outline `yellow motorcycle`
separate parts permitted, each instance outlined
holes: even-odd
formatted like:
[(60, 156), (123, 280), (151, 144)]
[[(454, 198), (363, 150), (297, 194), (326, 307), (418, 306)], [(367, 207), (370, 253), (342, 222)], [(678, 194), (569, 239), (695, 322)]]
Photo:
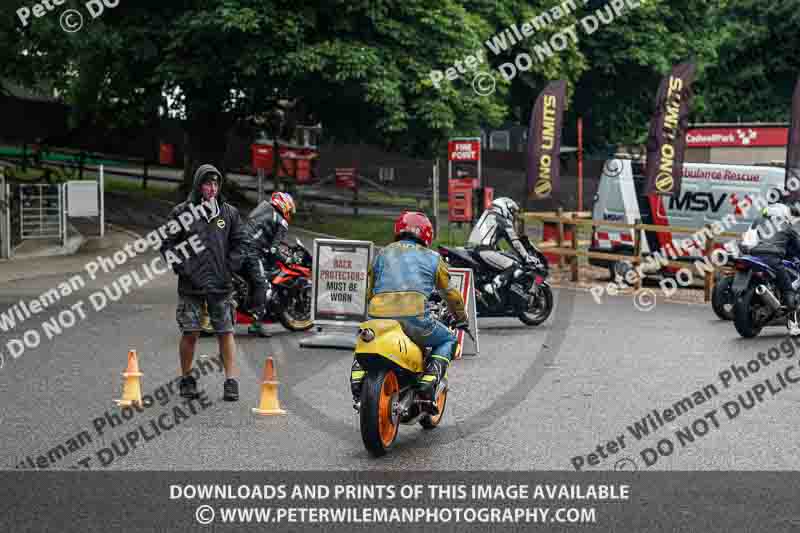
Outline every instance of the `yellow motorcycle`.
[[(423, 352), (404, 332), (399, 322), (389, 319), (373, 319), (360, 324), (354, 355), (364, 373), (360, 399), (353, 407), (359, 412), (361, 437), (366, 448), (375, 458), (384, 455), (396, 440), (400, 424), (412, 425), (418, 421), (424, 429), (433, 429), (439, 425), (445, 410), (448, 392), (447, 375), (439, 383), (433, 400), (422, 398), (419, 393), (419, 380), (424, 372), (425, 360)], [(456, 358), (462, 349), (460, 343), (457, 347)]]

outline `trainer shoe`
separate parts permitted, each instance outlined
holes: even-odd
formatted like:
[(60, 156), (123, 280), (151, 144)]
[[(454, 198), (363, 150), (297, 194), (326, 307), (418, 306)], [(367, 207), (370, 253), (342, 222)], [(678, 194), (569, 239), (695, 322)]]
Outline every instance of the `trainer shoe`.
[(238, 382), (232, 378), (227, 378), (224, 383), (224, 391), (223, 400), (228, 401), (238, 401), (239, 395)]
[(248, 333), (252, 335), (256, 335), (265, 338), (269, 338), (273, 335), (267, 331), (264, 327), (264, 325), (258, 322), (253, 322), (248, 329)]
[(197, 388), (197, 383), (194, 377), (190, 375), (182, 377), (179, 385), (180, 391), (180, 396), (187, 399), (193, 399), (199, 396)]

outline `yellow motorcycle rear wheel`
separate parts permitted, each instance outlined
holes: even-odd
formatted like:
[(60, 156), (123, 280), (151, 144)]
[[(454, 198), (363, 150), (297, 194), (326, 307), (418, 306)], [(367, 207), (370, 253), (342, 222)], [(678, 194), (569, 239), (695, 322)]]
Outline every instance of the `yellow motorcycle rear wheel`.
[(381, 369), (368, 372), (362, 387), (360, 411), (360, 426), (363, 443), (368, 451), (375, 457), (383, 456), (392, 445), (397, 437), (399, 425), (399, 416), (393, 412), (394, 406), (398, 400), (400, 390), (398, 380), (394, 371), (390, 369)]

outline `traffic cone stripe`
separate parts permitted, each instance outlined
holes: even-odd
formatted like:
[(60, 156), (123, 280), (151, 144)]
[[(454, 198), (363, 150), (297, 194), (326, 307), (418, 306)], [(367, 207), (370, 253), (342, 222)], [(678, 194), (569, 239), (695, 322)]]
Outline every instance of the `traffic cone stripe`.
[(114, 401), (120, 406), (130, 406), (134, 404), (142, 405), (142, 397), (140, 377), (143, 376), (139, 368), (136, 350), (130, 349), (128, 353), (127, 369), (121, 374), (124, 378), (122, 399)]

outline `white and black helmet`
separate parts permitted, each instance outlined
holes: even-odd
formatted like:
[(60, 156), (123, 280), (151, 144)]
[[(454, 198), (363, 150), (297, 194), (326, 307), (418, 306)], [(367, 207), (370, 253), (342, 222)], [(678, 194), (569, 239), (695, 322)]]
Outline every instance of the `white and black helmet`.
[(515, 219), (517, 214), (520, 210), (519, 206), (512, 198), (502, 197), (493, 200), (491, 204), (493, 208), (499, 212), (504, 217), (513, 220)]
[(787, 203), (791, 197), (791, 193), (787, 190), (782, 188), (774, 187), (769, 190), (767, 194), (767, 200), (769, 205), (771, 205), (783, 203)]

